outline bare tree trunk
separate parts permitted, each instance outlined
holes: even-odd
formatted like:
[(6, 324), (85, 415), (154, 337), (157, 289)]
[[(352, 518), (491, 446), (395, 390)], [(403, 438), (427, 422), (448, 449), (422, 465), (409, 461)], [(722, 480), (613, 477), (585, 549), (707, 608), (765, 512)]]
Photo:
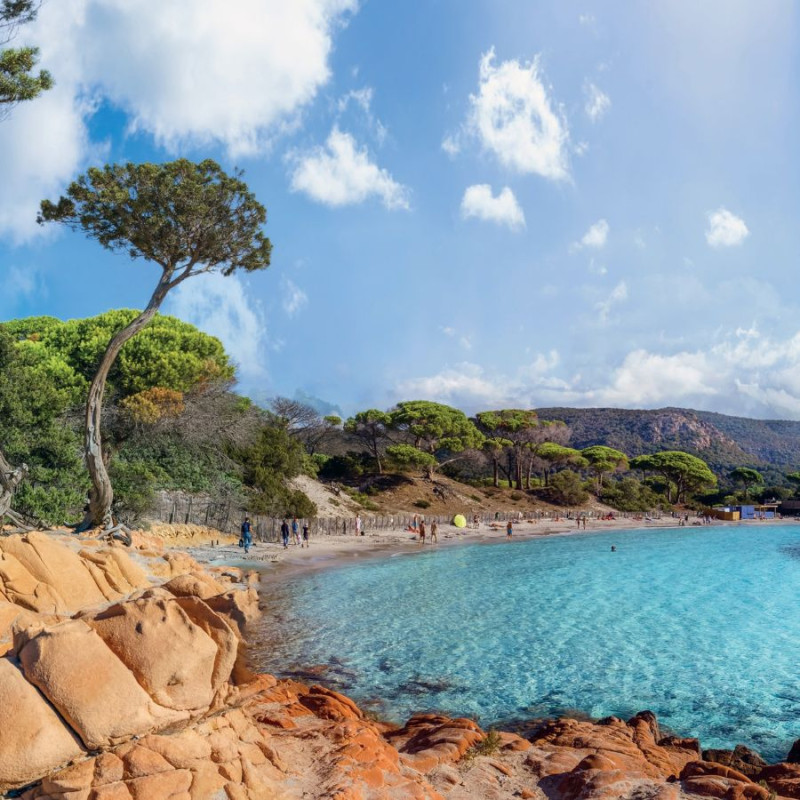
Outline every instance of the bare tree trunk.
[(113, 501), (113, 490), (103, 458), (101, 427), (102, 405), (104, 392), (108, 374), (124, 344), (146, 326), (158, 310), (169, 289), (169, 275), (165, 271), (145, 310), (135, 318), (132, 322), (113, 337), (106, 350), (90, 386), (85, 413), (85, 460), (92, 484), (89, 496), (89, 508), (83, 522), (78, 526), (78, 530), (85, 530), (91, 527), (101, 526), (107, 531), (114, 528), (111, 512)]
[(493, 458), (493, 486), (498, 489), (499, 486), (499, 462), (497, 458)]
[(16, 488), (24, 478), (29, 468), (24, 464), (17, 468), (12, 468), (0, 450), (0, 523), (7, 518), (21, 530), (30, 530), (30, 528), (20, 516), (10, 508)]

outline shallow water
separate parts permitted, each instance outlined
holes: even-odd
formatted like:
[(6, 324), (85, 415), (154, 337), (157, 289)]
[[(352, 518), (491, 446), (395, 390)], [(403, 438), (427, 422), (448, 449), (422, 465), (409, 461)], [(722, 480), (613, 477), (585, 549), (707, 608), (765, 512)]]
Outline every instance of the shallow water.
[(267, 578), (262, 592), (268, 611), (252, 638), (256, 666), (279, 675), (300, 674), (309, 666), (328, 665), (319, 679), (390, 719), (403, 720), (416, 711), (436, 710), (478, 718), (484, 726), (562, 713), (627, 717), (644, 708), (656, 712), (662, 725), (684, 736), (699, 736), (703, 748), (747, 744), (772, 760), (782, 758), (800, 734), (800, 526), (757, 525), (594, 534), (442, 548), (306, 575), (270, 589)]

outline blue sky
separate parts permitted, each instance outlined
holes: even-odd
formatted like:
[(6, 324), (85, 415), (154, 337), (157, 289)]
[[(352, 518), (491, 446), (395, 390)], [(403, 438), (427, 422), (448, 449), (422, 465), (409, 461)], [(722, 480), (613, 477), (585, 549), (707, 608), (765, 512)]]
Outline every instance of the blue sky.
[(795, 286), (800, 250), (800, 166), (795, 132), (800, 128), (798, 10), (790, 0), (616, 1), (427, 0), (415, 3), (344, 0), (172, 0), (45, 0), (38, 22), (21, 30), (18, 42), (37, 43), (58, 87), (0, 122), (0, 320), (43, 313), (68, 319), (146, 303), (157, 276), (156, 267), (111, 254), (80, 235), (34, 225), (39, 200), (54, 197), (87, 166), (113, 161), (212, 157), (228, 168), (238, 167), (267, 210), (274, 264), (262, 274), (245, 277), (202, 276), (184, 284), (163, 308), (221, 338), (239, 366), (240, 389), (258, 398), (302, 392), (338, 405), (344, 413), (412, 398), (434, 399), (466, 409), (560, 405), (648, 408), (675, 405), (763, 417), (800, 418), (800, 316)]

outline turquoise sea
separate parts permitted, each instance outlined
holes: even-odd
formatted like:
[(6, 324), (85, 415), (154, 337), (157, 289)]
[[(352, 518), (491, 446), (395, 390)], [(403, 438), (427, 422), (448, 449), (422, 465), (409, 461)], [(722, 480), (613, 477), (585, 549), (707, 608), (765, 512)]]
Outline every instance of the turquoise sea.
[(772, 761), (782, 758), (800, 734), (800, 525), (752, 525), (576, 535), (477, 545), (427, 547), (422, 551), (305, 575), (286, 583), (263, 581), (264, 619), (251, 635), (257, 667), (281, 675), (303, 674), (308, 667), (321, 667), (319, 681), (345, 692), (385, 718), (402, 721), (415, 711), (439, 710), (454, 715), (475, 716), (485, 727), (556, 714), (628, 717), (645, 708), (656, 712), (662, 725), (683, 736), (699, 736), (703, 748), (747, 744)]

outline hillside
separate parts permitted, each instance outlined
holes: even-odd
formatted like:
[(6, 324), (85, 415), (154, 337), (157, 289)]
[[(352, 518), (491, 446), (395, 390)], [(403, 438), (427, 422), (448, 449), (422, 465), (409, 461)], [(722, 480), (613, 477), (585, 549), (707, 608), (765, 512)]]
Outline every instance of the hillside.
[(796, 470), (800, 464), (800, 422), (752, 419), (687, 409), (669, 408), (650, 410), (636, 410), (605, 408), (576, 409), (555, 407), (536, 409), (541, 419), (563, 420), (572, 429), (571, 446), (578, 448), (599, 444), (615, 447), (632, 456), (668, 449), (678, 449), (695, 454), (707, 461), (714, 469), (724, 471), (736, 466), (749, 465), (760, 468), (772, 467), (782, 471)]

